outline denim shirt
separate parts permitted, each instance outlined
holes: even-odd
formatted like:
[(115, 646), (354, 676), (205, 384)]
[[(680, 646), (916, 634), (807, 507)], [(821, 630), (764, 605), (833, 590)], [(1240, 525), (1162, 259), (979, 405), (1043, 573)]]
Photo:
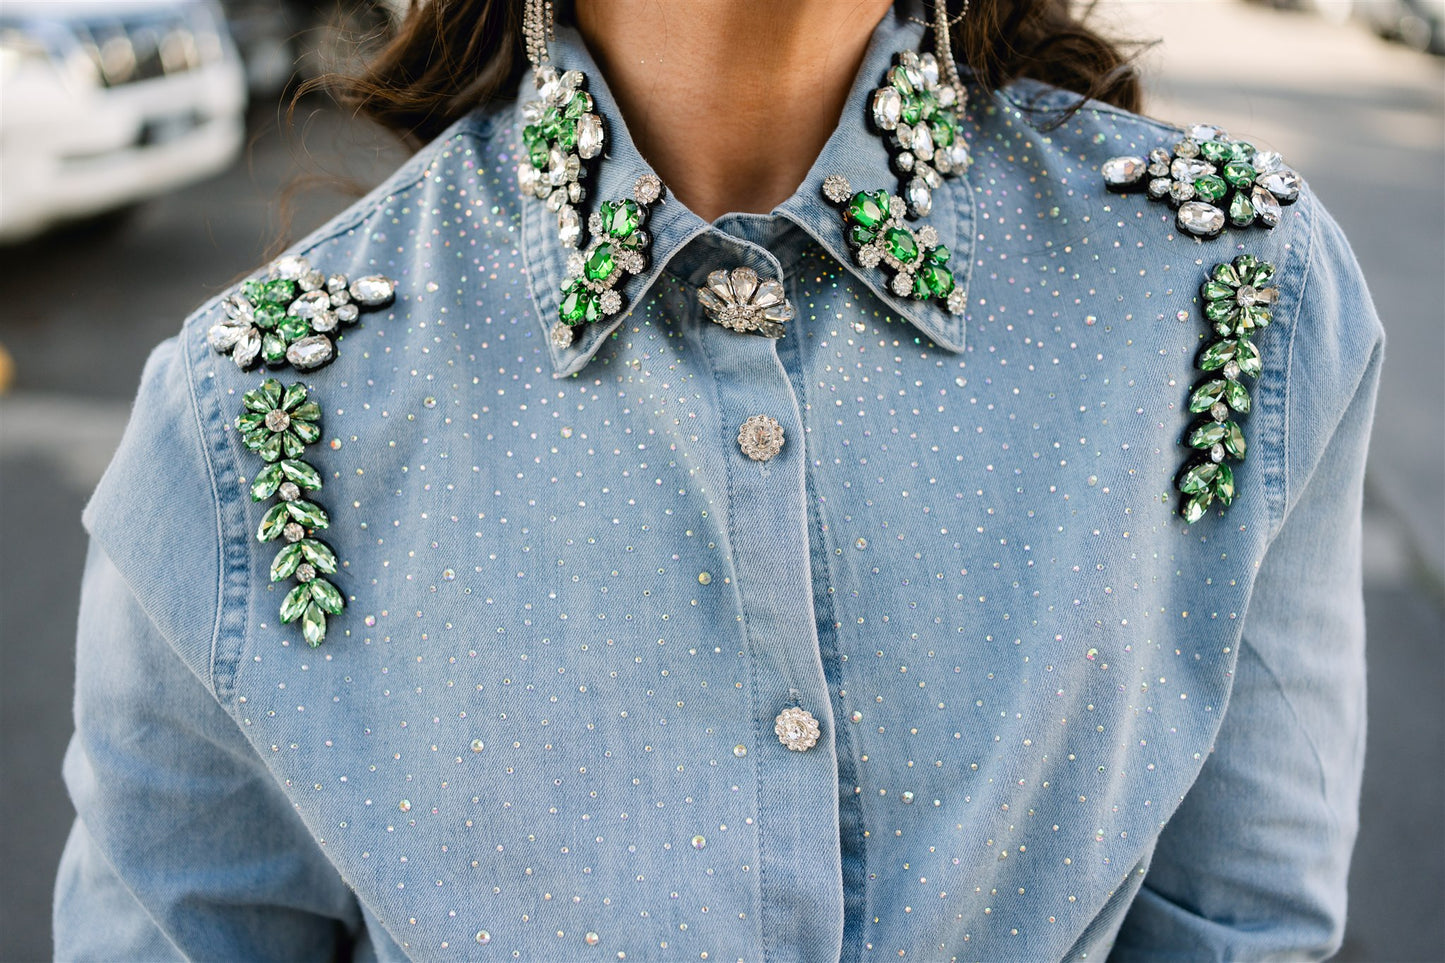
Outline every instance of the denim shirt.
[[(1178, 130), (1096, 103), (1066, 117), (1075, 95), (1023, 80), (992, 96), (974, 89), (965, 127), (975, 164), (936, 192), (932, 223), (968, 296), (964, 314), (892, 294), (881, 270), (858, 267), (820, 183), (836, 171), (860, 188), (896, 188), (885, 145), (866, 125), (870, 99), (894, 53), (922, 43), (922, 28), (893, 12), (878, 26), (837, 128), (798, 191), (769, 214), (728, 214), (708, 224), (669, 196), (653, 210), (651, 267), (623, 287), (630, 309), (559, 349), (548, 338), (567, 261), (550, 212), (518, 191), (519, 108), (513, 101), (470, 115), (297, 249), (323, 270), (395, 277), (397, 300), (345, 332), (331, 366), (276, 378), (308, 384), (324, 413), (316, 453), (346, 607), (318, 649), (281, 621), (249, 484), (261, 464), (231, 424), (264, 372), (243, 372), (205, 342), (221, 300), (205, 305), (151, 357), (123, 444), (84, 515), (92, 540), (80, 611), (76, 726), (64, 771), (78, 814), (56, 887), (56, 951), (62, 959), (882, 960), (1318, 959), (1339, 944), (1362, 764), (1364, 679), (1359, 507), (1383, 334), (1349, 247), (1308, 190), (1273, 230), (1231, 230), (1209, 242), (1178, 233), (1168, 207), (1103, 189), (1101, 162), (1174, 142)], [(1202, 343), (1199, 287), (1211, 267), (1247, 251), (1278, 266), (1276, 321), (1254, 339), (1263, 355), (1233, 506), (1186, 525), (1174, 489)], [(798, 315), (777, 341), (713, 324), (695, 296), (710, 271), (744, 265), (781, 282)], [(623, 196), (647, 166), (577, 34), (560, 28), (553, 62), (585, 71), (611, 139), (587, 202)], [(762, 463), (739, 451), (739, 424), (758, 413), (778, 419), (783, 449)], [(791, 705), (812, 713), (822, 737), (810, 751), (789, 751), (774, 734), (774, 717)]]

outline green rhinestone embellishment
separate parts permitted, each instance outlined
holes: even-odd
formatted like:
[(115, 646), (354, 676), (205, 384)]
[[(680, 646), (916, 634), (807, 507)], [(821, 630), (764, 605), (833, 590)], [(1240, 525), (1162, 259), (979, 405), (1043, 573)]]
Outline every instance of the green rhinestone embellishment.
[(900, 179), (900, 187), (907, 206), (907, 217), (926, 217), (932, 209), (932, 192), (941, 186), (943, 178), (965, 172), (972, 159), (960, 130), (966, 90), (941, 78), (940, 63), (933, 53), (902, 52), (896, 55), (895, 62), (885, 74), (884, 85), (874, 91), (870, 114), (874, 127), (883, 134)]
[(1241, 377), (1258, 378), (1262, 372), (1262, 357), (1251, 336), (1271, 322), (1271, 307), (1279, 296), (1276, 288), (1268, 286), (1275, 274), (1274, 266), (1245, 253), (1226, 263), (1216, 264), (1199, 291), (1204, 315), (1218, 339), (1203, 349), (1196, 366), (1207, 375), (1191, 389), (1188, 406), (1191, 413), (1203, 415), (1185, 434), (1184, 445), (1201, 454), (1184, 466), (1175, 482), (1184, 499), (1180, 512), (1190, 524), (1202, 519), (1216, 500), (1226, 508), (1235, 498), (1234, 472), (1226, 460), (1243, 461), (1248, 447), (1236, 417), (1249, 414), (1252, 396)]
[(517, 168), (518, 184), (523, 195), (543, 200), (557, 214), (558, 236), (563, 246), (576, 247), (581, 239), (582, 223), (578, 208), (587, 195), (581, 183), (586, 175), (583, 162), (600, 156), (605, 143), (605, 129), (601, 118), (594, 110), (593, 98), (585, 91), (586, 77), (581, 71), (570, 70), (560, 74), (548, 64), (534, 68), (533, 80), (540, 98), (523, 105), (522, 155)]
[(855, 249), (855, 258), (860, 267), (871, 268), (884, 264), (894, 272), (889, 287), (893, 294), (918, 300), (937, 299), (953, 314), (961, 314), (965, 306), (965, 293), (946, 266), (950, 255), (946, 246), (939, 244), (936, 230), (928, 224), (914, 230), (905, 223), (906, 205), (902, 198), (880, 191), (853, 192), (849, 183), (842, 175), (834, 174), (824, 178), (823, 191), (828, 200), (839, 206), (846, 226), (845, 234)]
[(284, 541), (268, 570), (272, 583), (294, 578), (296, 585), (287, 593), (279, 609), (282, 623), (300, 622), (303, 638), (312, 648), (323, 643), (327, 629), (327, 617), (340, 614), (345, 603), (341, 592), (322, 575), (333, 575), (338, 569), (338, 560), (332, 549), (314, 536), (330, 527), (329, 514), (317, 503), (304, 496), (322, 489), (321, 473), (300, 458), (305, 448), (319, 440), (321, 411), (304, 385), (294, 384), (284, 389), (276, 379), (267, 379), (256, 389), (243, 394), (243, 411), (234, 421), (245, 447), (259, 455), (267, 464), (252, 481), (249, 491), (253, 501), (279, 500), (266, 511), (256, 532), (259, 542)]
[(632, 199), (604, 202), (590, 218), (588, 228), (593, 239), (586, 252), (573, 252), (568, 259), (567, 278), (562, 284), (557, 319), (550, 331), (551, 342), (560, 349), (570, 346), (575, 338), (575, 327), (614, 316), (623, 309), (623, 299), (617, 288), (626, 277), (638, 275), (646, 269), (646, 252), (652, 242), (644, 227), (649, 209), (662, 195), (662, 183), (655, 175), (645, 174), (635, 181)]
[(1107, 188), (1120, 192), (1145, 191), (1151, 200), (1166, 201), (1177, 209), (1176, 226), (1185, 233), (1207, 239), (1218, 236), (1229, 225), (1239, 228), (1257, 225), (1272, 229), (1282, 219), (1282, 206), (1296, 202), (1304, 185), (1298, 173), (1284, 165), (1278, 152), (1260, 150), (1248, 142), (1232, 140), (1221, 128), (1195, 124), (1171, 149), (1157, 148), (1145, 157), (1125, 156), (1111, 158), (1100, 167)]
[(268, 279), (248, 279), (222, 303), (227, 317), (210, 328), (207, 340), (216, 352), (229, 355), (243, 371), (262, 361), (271, 368), (290, 366), (303, 371), (321, 367), (336, 357), (334, 338), (339, 328), (357, 323), (361, 309), (384, 306), (394, 299), (395, 282), (378, 274), (351, 281), (340, 273), (327, 276), (312, 267), (306, 258), (289, 254), (271, 264)]

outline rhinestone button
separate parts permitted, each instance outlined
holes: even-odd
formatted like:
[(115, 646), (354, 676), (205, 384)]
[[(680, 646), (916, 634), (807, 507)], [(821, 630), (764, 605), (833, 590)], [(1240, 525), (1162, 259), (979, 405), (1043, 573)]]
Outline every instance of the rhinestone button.
[(785, 709), (776, 717), (774, 730), (781, 744), (791, 751), (805, 751), (816, 745), (820, 736), (819, 724), (812, 714), (803, 708), (794, 706)]
[(783, 430), (776, 419), (763, 415), (754, 415), (745, 420), (739, 429), (738, 442), (744, 454), (756, 461), (767, 461), (777, 455), (783, 446), (784, 438)]

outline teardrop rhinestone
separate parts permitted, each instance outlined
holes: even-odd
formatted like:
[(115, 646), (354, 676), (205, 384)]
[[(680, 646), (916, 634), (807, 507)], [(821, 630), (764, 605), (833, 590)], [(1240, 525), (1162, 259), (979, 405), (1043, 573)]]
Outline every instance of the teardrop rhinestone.
[(1195, 142), (1202, 143), (1206, 141), (1220, 141), (1226, 137), (1224, 130), (1216, 126), (1202, 124), (1190, 125), (1187, 131), (1188, 137)]
[(389, 302), (394, 297), (395, 285), (392, 280), (380, 275), (371, 275), (356, 279), (349, 285), (349, 292), (353, 300), (366, 307), (380, 306)]
[(1140, 183), (1146, 174), (1147, 164), (1143, 158), (1135, 156), (1121, 156), (1108, 159), (1101, 167), (1101, 173), (1107, 186), (1114, 188), (1132, 187)]
[(927, 217), (931, 211), (932, 205), (932, 191), (923, 179), (916, 177), (909, 182), (907, 189), (907, 196), (910, 208), (917, 217)]
[(1251, 202), (1261, 223), (1268, 227), (1273, 228), (1280, 222), (1282, 215), (1282, 210), (1279, 202), (1268, 190), (1256, 184), (1251, 194)]
[(1251, 160), (1251, 165), (1256, 172), (1264, 173), (1276, 170), (1283, 166), (1282, 156), (1277, 151), (1258, 151)]
[(1225, 226), (1225, 213), (1213, 205), (1197, 201), (1191, 201), (1181, 205), (1177, 217), (1177, 222), (1181, 230), (1195, 236), (1208, 238), (1218, 235)]
[(310, 271), (310, 263), (303, 257), (294, 254), (284, 256), (276, 260), (271, 267), (270, 272), (274, 277), (289, 280), (298, 280)]
[(576, 208), (569, 204), (558, 210), (558, 238), (561, 244), (567, 247), (576, 247), (580, 239), (581, 233), (581, 220)]
[(330, 308), (330, 299), (326, 292), (317, 290), (305, 293), (290, 304), (286, 313), (292, 317), (309, 320)]
[(763, 308), (771, 307), (785, 300), (785, 293), (782, 284), (773, 278), (760, 282), (752, 302), (757, 306)]
[(889, 85), (875, 91), (872, 107), (874, 121), (881, 130), (893, 130), (897, 128), (902, 115), (902, 99), (898, 91)]
[(577, 151), (579, 156), (585, 159), (596, 157), (601, 151), (605, 140), (605, 136), (601, 118), (595, 114), (588, 113), (579, 118), (577, 122)]
[(209, 329), (207, 337), (208, 342), (215, 351), (223, 353), (234, 347), (249, 330), (249, 326), (225, 323), (218, 323)]
[(747, 267), (740, 267), (733, 270), (731, 274), (731, 286), (736, 300), (740, 303), (749, 301), (758, 287), (759, 279), (755, 271)]
[(1258, 179), (1258, 185), (1266, 189), (1282, 203), (1291, 203), (1297, 199), (1302, 188), (1302, 179), (1298, 173), (1288, 168), (1284, 168), (1263, 174)]
[(286, 360), (299, 370), (307, 370), (319, 367), (330, 361), (335, 353), (330, 339), (324, 335), (315, 335), (294, 342), (286, 349), (285, 356)]
[(931, 88), (938, 85), (940, 74), (939, 62), (933, 53), (924, 53), (919, 56), (918, 69), (926, 85)]
[(927, 161), (932, 159), (935, 147), (930, 128), (925, 124), (919, 124), (913, 128), (913, 134), (911, 142), (912, 151), (919, 160)]

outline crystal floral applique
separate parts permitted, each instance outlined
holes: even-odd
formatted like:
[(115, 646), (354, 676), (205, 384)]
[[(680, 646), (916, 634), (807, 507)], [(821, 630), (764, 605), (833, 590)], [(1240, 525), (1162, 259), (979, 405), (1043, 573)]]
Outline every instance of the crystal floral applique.
[(1151, 200), (1168, 202), (1177, 209), (1177, 225), (1181, 231), (1206, 239), (1218, 236), (1229, 225), (1240, 229), (1255, 224), (1273, 229), (1282, 219), (1282, 206), (1297, 201), (1303, 185), (1299, 174), (1285, 165), (1279, 153), (1261, 150), (1246, 142), (1234, 140), (1218, 127), (1195, 124), (1171, 149), (1155, 148), (1147, 158), (1135, 156), (1114, 157), (1102, 164), (1101, 171), (1107, 187), (1120, 192), (1144, 190)]
[(633, 190), (633, 198), (606, 202), (589, 219), (589, 231), (593, 239), (585, 252), (574, 252), (569, 256), (567, 268), (568, 278), (562, 285), (557, 320), (551, 328), (551, 339), (557, 347), (567, 347), (573, 342), (577, 326), (609, 318), (623, 310), (623, 299), (618, 287), (626, 277), (639, 274), (646, 269), (650, 236), (643, 228), (650, 208), (662, 195), (662, 183), (655, 175), (645, 174), (636, 180)]
[(1278, 297), (1277, 289), (1267, 286), (1274, 276), (1274, 266), (1245, 253), (1226, 263), (1217, 264), (1201, 288), (1204, 315), (1219, 338), (1203, 350), (1196, 366), (1207, 375), (1190, 392), (1189, 411), (1202, 416), (1187, 432), (1184, 444), (1202, 454), (1184, 466), (1176, 483), (1184, 497), (1181, 513), (1190, 524), (1203, 517), (1216, 499), (1227, 508), (1235, 496), (1233, 471), (1226, 459), (1243, 462), (1247, 448), (1242, 428), (1233, 418), (1250, 413), (1251, 393), (1240, 377), (1258, 378), (1262, 371), (1262, 356), (1250, 338), (1271, 321), (1271, 306)]
[(964, 88), (940, 80), (940, 65), (933, 53), (899, 52), (885, 77), (886, 83), (873, 93), (871, 119), (889, 146), (894, 166), (900, 174), (900, 182), (909, 217), (926, 217), (932, 209), (932, 191), (941, 186), (943, 177), (963, 173), (972, 161), (961, 131), (960, 119), (964, 105)]
[(296, 383), (284, 389), (276, 379), (266, 379), (258, 389), (244, 393), (242, 414), (234, 420), (244, 445), (267, 463), (250, 485), (251, 499), (259, 502), (275, 497), (280, 500), (265, 513), (256, 533), (259, 542), (285, 541), (269, 568), (272, 583), (294, 578), (297, 584), (286, 595), (279, 610), (283, 624), (300, 620), (303, 638), (312, 648), (321, 644), (327, 632), (327, 616), (340, 615), (345, 603), (341, 592), (323, 576), (335, 574), (339, 565), (332, 549), (314, 535), (329, 528), (330, 520), (323, 507), (303, 496), (322, 489), (321, 473), (301, 458), (305, 448), (320, 439), (321, 408), (309, 398), (306, 387)]
[(586, 79), (582, 71), (570, 70), (560, 74), (552, 66), (544, 64), (534, 69), (533, 77), (540, 99), (523, 105), (523, 157), (517, 168), (519, 186), (523, 195), (545, 200), (549, 209), (557, 214), (559, 239), (564, 246), (576, 247), (581, 239), (582, 223), (578, 208), (587, 195), (581, 181), (587, 176), (584, 162), (600, 155), (606, 141), (601, 116), (594, 112), (594, 100), (585, 89)]
[(382, 275), (373, 275), (350, 281), (340, 273), (327, 276), (312, 267), (305, 258), (291, 254), (272, 263), (267, 278), (247, 280), (223, 302), (226, 319), (210, 327), (207, 340), (216, 352), (230, 355), (240, 369), (250, 369), (258, 360), (273, 368), (289, 365), (303, 371), (319, 368), (336, 357), (334, 340), (340, 327), (357, 323), (361, 309), (387, 305), (394, 297), (395, 283)]
[(855, 259), (860, 266), (871, 269), (882, 263), (895, 273), (889, 286), (894, 295), (922, 300), (933, 298), (943, 301), (950, 313), (959, 314), (964, 310), (965, 296), (947, 265), (951, 255), (947, 247), (939, 243), (936, 230), (928, 224), (914, 230), (905, 223), (905, 201), (882, 190), (853, 192), (847, 178), (834, 174), (826, 177), (822, 189), (828, 199), (842, 208), (842, 215), (847, 225), (846, 236), (855, 250)]
[(773, 279), (761, 280), (753, 269), (744, 266), (729, 270), (717, 270), (709, 273), (705, 286), (698, 288), (698, 299), (713, 321), (726, 328), (743, 333), (756, 332), (771, 338), (781, 338), (785, 332), (784, 325), (795, 317), (795, 311), (786, 298), (782, 283)]

